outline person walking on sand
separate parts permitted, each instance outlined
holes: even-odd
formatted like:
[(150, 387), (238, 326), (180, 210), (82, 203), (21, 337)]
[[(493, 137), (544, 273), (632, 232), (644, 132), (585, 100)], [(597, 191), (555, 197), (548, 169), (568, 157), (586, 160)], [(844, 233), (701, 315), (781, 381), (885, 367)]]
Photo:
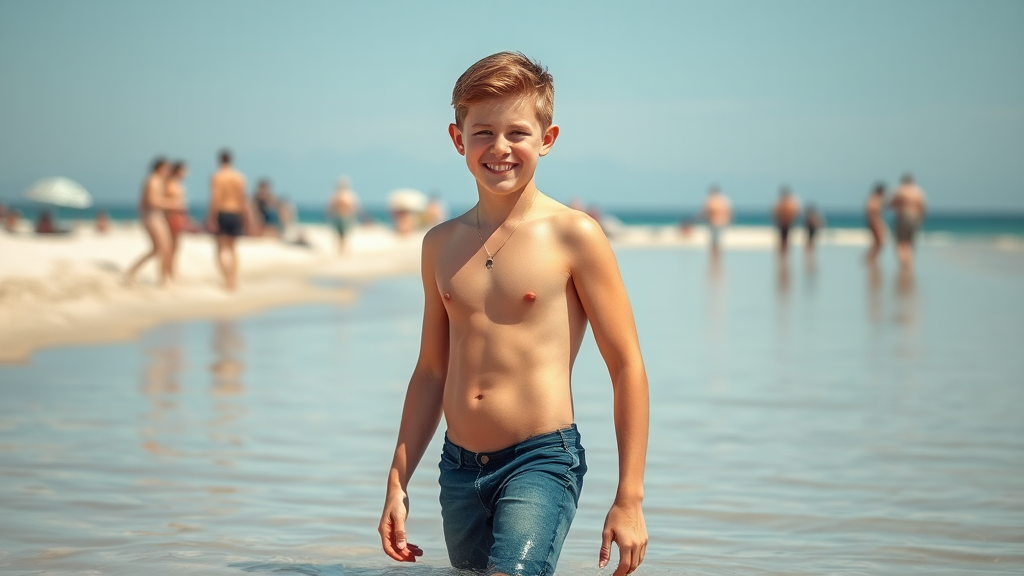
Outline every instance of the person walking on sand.
[(170, 251), (170, 232), (164, 211), (175, 207), (165, 198), (165, 185), (170, 173), (170, 165), (164, 157), (158, 157), (153, 161), (150, 172), (142, 186), (139, 208), (140, 221), (149, 236), (152, 246), (150, 250), (144, 254), (128, 269), (125, 278), (128, 283), (133, 283), (140, 268), (151, 258), (157, 258), (159, 264), (158, 283), (161, 287), (166, 285), (169, 278), (168, 264)]
[(613, 541), (620, 550), (615, 576), (632, 573), (644, 559), (648, 538), (642, 508), (649, 416), (648, 385), (632, 311), (612, 249), (599, 224), (586, 214), (563, 205), (538, 190), (534, 178), (539, 158), (548, 154), (560, 131), (553, 123), (553, 79), (546, 69), (520, 53), (503, 52), (484, 58), (465, 71), (452, 90), (456, 122), (449, 126), (450, 139), (476, 181), (478, 203), (466, 213), (433, 227), (423, 239), (421, 270), (425, 303), (420, 353), (409, 383), (378, 529), (385, 554), (398, 561), (414, 561), (424, 551), (408, 541), (406, 526), (409, 509), (408, 483), (443, 415), (447, 428), (440, 464), (440, 499), (444, 538), (453, 567), (509, 575), (552, 575), (577, 506), (587, 465), (574, 415), (571, 370), (589, 323), (611, 376), (619, 460), (617, 492), (604, 522), (598, 567), (610, 562)]
[(875, 185), (865, 204), (865, 215), (867, 226), (872, 236), (872, 244), (865, 256), (865, 261), (873, 265), (877, 260), (878, 255), (882, 249), (886, 238), (887, 228), (883, 215), (883, 210), (885, 206), (885, 198), (886, 188), (885, 184), (880, 182)]
[(236, 239), (243, 234), (248, 202), (246, 194), (246, 182), (244, 176), (232, 167), (232, 157), (230, 151), (222, 150), (219, 154), (220, 167), (211, 179), (210, 186), (211, 193), (207, 213), (207, 228), (216, 234), (217, 250), (217, 262), (225, 282), (225, 287), (229, 292), (237, 289), (238, 263), (236, 248)]
[(720, 252), (721, 241), (724, 230), (732, 221), (732, 206), (730, 201), (721, 191), (718, 186), (712, 185), (709, 190), (707, 198), (699, 217), (707, 222), (710, 236), (710, 248), (712, 256), (718, 256)]
[(346, 249), (346, 238), (349, 232), (356, 224), (359, 207), (359, 201), (358, 197), (351, 188), (351, 181), (346, 176), (338, 179), (335, 191), (332, 195), (328, 207), (328, 216), (338, 236), (338, 247), (339, 253), (344, 253)]
[(186, 192), (183, 180), (187, 175), (188, 169), (186, 163), (181, 160), (171, 164), (170, 173), (165, 186), (165, 199), (169, 206), (165, 211), (169, 232), (169, 247), (167, 267), (168, 278), (173, 281), (175, 277), (176, 260), (180, 245), (180, 236), (188, 227), (189, 221)]
[(798, 201), (789, 188), (784, 186), (780, 191), (779, 198), (774, 207), (772, 213), (774, 222), (778, 231), (779, 239), (779, 251), (780, 255), (784, 256), (788, 254), (788, 241), (790, 229), (800, 215), (800, 206)]
[(895, 214), (895, 228), (894, 233), (897, 249), (897, 254), (902, 268), (910, 270), (913, 260), (913, 246), (916, 234), (924, 219), (926, 208), (925, 195), (923, 190), (917, 186), (911, 174), (906, 174), (902, 177), (900, 186), (896, 189), (888, 204)]

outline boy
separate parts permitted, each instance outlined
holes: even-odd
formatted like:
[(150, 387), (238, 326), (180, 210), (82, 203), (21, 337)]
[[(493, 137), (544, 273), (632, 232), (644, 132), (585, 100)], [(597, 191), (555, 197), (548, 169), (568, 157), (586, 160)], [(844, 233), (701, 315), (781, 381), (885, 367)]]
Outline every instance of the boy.
[(386, 554), (399, 561), (414, 561), (423, 551), (406, 540), (405, 526), (408, 510), (406, 486), (443, 414), (448, 426), (440, 466), (440, 496), (446, 544), (453, 567), (497, 574), (535, 576), (552, 574), (577, 505), (587, 464), (574, 421), (570, 383), (571, 369), (589, 321), (612, 378), (619, 463), (618, 490), (605, 522), (599, 566), (608, 564), (613, 540), (619, 546), (620, 562), (613, 576), (631, 574), (643, 560), (648, 537), (641, 507), (648, 431), (648, 387), (631, 309), (610, 245), (595, 220), (542, 194), (533, 183), (537, 160), (549, 152), (560, 130), (553, 122), (553, 79), (544, 68), (521, 54), (502, 52), (475, 63), (459, 79), (452, 94), (457, 121), (448, 127), (452, 142), (476, 180), (479, 200), (471, 211), (431, 229), (423, 240), (421, 273), (426, 295), (420, 354), (408, 388), (379, 531)]

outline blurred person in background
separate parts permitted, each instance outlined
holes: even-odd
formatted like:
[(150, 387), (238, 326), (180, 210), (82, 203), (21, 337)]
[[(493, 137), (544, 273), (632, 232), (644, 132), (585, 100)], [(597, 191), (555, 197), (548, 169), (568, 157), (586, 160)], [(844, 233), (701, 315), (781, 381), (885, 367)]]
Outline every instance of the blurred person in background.
[(219, 154), (220, 167), (211, 178), (210, 185), (211, 193), (206, 217), (208, 229), (212, 230), (216, 236), (217, 248), (217, 263), (225, 281), (225, 286), (228, 291), (233, 291), (237, 288), (238, 262), (235, 241), (243, 232), (249, 203), (245, 192), (246, 184), (244, 176), (232, 167), (232, 157), (230, 151), (222, 150)]
[(424, 225), (429, 228), (448, 220), (448, 212), (447, 207), (443, 200), (436, 194), (432, 194), (428, 204), (423, 214)]
[(134, 281), (139, 269), (151, 258), (157, 258), (159, 263), (158, 284), (163, 287), (168, 281), (168, 265), (170, 249), (170, 232), (164, 210), (174, 208), (165, 198), (165, 186), (170, 173), (170, 165), (165, 158), (159, 157), (153, 161), (151, 171), (143, 184), (139, 207), (140, 221), (150, 238), (152, 246), (151, 250), (140, 257), (129, 269), (126, 274), (126, 281), (130, 283)]
[(3, 225), (5, 230), (9, 233), (14, 233), (18, 232), (18, 227), (20, 222), (21, 214), (20, 210), (13, 208), (7, 208), (3, 216)]
[(55, 234), (63, 232), (57, 228), (50, 210), (43, 209), (39, 215), (34, 229), (36, 234)]
[(111, 224), (109, 215), (106, 211), (98, 210), (95, 215), (95, 229), (98, 234), (105, 234), (110, 230)]
[(336, 188), (328, 204), (327, 215), (338, 236), (338, 249), (340, 253), (344, 253), (346, 249), (346, 238), (351, 229), (356, 225), (358, 219), (359, 203), (358, 197), (351, 188), (351, 180), (347, 177), (342, 177), (337, 180)]
[(299, 246), (310, 247), (311, 245), (305, 235), (304, 231), (298, 226), (299, 218), (296, 205), (286, 196), (283, 195), (279, 197), (277, 204), (278, 212), (281, 228), (281, 239), (287, 243)]
[(2, 222), (6, 217), (7, 211), (8, 211), (7, 207), (4, 203), (0, 202), (0, 222)]
[(798, 201), (788, 187), (784, 186), (780, 189), (779, 198), (774, 207), (772, 212), (773, 220), (777, 228), (779, 236), (779, 251), (780, 255), (784, 256), (788, 254), (788, 238), (791, 227), (797, 220), (800, 214), (800, 206)]
[(809, 259), (813, 257), (817, 232), (825, 226), (825, 218), (816, 205), (809, 202), (804, 214), (804, 223), (806, 234), (806, 253)]
[(281, 223), (278, 210), (278, 204), (272, 191), (269, 179), (261, 179), (257, 185), (257, 189), (254, 194), (255, 204), (259, 218), (259, 229), (253, 235), (274, 236), (280, 236), (281, 232)]
[(732, 220), (732, 208), (730, 200), (723, 194), (717, 185), (712, 185), (709, 190), (707, 199), (698, 218), (707, 221), (710, 237), (710, 249), (713, 256), (719, 255), (722, 235), (725, 228)]
[(872, 236), (872, 244), (865, 256), (865, 260), (870, 264), (876, 263), (878, 255), (882, 249), (886, 238), (887, 228), (883, 215), (885, 203), (886, 184), (879, 182), (875, 186), (865, 203), (865, 214), (867, 226)]
[(895, 190), (888, 204), (895, 214), (894, 236), (896, 240), (897, 254), (902, 268), (911, 269), (913, 258), (913, 245), (916, 234), (924, 220), (926, 208), (925, 195), (923, 190), (917, 186), (911, 174), (906, 174), (902, 177), (900, 186)]
[(187, 201), (186, 192), (183, 181), (189, 171), (184, 161), (177, 161), (171, 165), (170, 174), (165, 185), (165, 199), (169, 206), (165, 211), (167, 221), (170, 234), (170, 240), (167, 269), (168, 279), (174, 280), (176, 260), (179, 249), (179, 243), (180, 235), (189, 228), (189, 218), (187, 210)]

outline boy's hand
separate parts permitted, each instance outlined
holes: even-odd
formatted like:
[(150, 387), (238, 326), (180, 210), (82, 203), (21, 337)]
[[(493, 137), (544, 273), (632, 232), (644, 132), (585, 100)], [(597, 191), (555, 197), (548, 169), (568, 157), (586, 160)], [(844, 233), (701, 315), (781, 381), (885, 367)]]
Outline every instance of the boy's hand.
[(617, 500), (612, 506), (606, 518), (602, 535), (602, 545), (599, 558), (599, 568), (604, 568), (608, 563), (611, 557), (611, 545), (613, 541), (618, 545), (620, 556), (619, 564), (612, 576), (625, 576), (633, 573), (643, 561), (648, 541), (648, 535), (640, 501), (629, 503), (621, 503)]
[(382, 539), (382, 545), (385, 553), (397, 561), (406, 562), (415, 562), (417, 557), (423, 555), (423, 551), (417, 546), (407, 542), (405, 527), (405, 523), (408, 513), (408, 498), (404, 491), (398, 490), (389, 490), (387, 495), (384, 509), (378, 529)]

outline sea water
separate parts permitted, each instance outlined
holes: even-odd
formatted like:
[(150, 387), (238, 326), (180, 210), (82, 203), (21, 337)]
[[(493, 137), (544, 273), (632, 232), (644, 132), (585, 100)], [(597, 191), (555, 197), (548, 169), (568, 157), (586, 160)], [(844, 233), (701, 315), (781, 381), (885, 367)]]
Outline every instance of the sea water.
[[(888, 258), (878, 270), (861, 265), (859, 249), (823, 246), (812, 263), (794, 252), (785, 267), (768, 251), (729, 251), (716, 263), (697, 250), (637, 248), (617, 252), (632, 301), (651, 387), (651, 432), (644, 507), (651, 540), (641, 574), (745, 575), (750, 574), (1024, 574), (1024, 254), (977, 244), (952, 244), (921, 249), (915, 274), (899, 273)], [(346, 286), (359, 294), (353, 305), (286, 307), (235, 320), (170, 324), (150, 329), (135, 342), (41, 350), (25, 366), (0, 366), (0, 574), (321, 574), (375, 576), (450, 574), (441, 532), (436, 476), (443, 421), (410, 485), (409, 539), (426, 550), (421, 563), (401, 566), (382, 555), (376, 530), (404, 392), (418, 350), (422, 289), (411, 275)], [(576, 414), (591, 468), (557, 573), (566, 576), (612, 573), (596, 567), (602, 524), (616, 486), (616, 463), (610, 379), (589, 335), (573, 371)]]

